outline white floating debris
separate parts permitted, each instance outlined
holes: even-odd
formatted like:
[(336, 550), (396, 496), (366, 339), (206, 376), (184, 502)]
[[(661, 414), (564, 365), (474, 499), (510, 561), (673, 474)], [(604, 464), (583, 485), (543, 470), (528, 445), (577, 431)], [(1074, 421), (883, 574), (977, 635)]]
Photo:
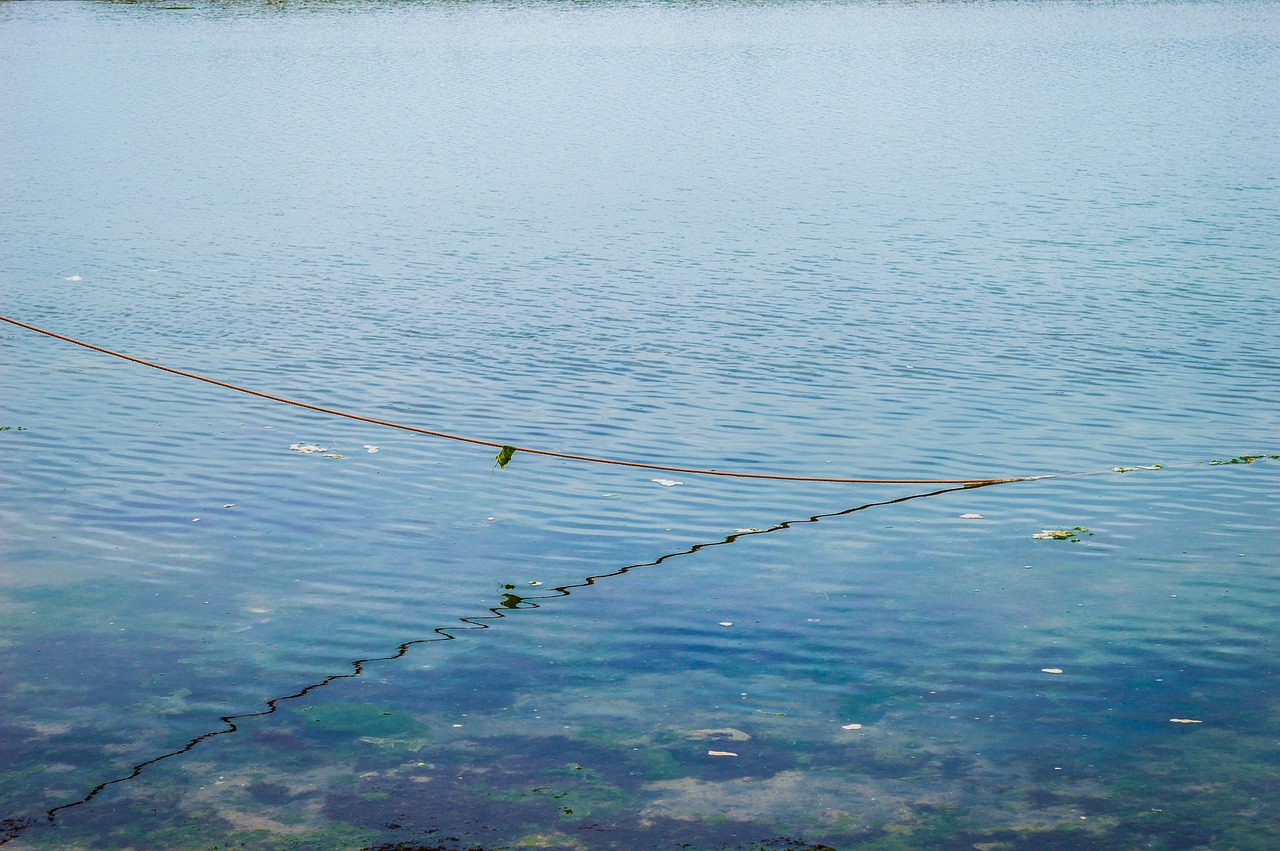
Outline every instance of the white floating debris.
[(853, 723), (842, 725), (842, 729), (847, 730), (858, 730), (862, 729), (863, 725), (858, 723)]
[(192, 522), (199, 522), (200, 518), (198, 517), (192, 519)]
[(328, 452), (327, 448), (313, 444), (303, 443), (295, 443), (290, 446), (290, 450), (306, 454)]
[(328, 453), (323, 456), (329, 458), (336, 459), (340, 459), (344, 457), (341, 454), (333, 453)]
[(983, 519), (983, 515), (976, 513), (965, 513), (967, 514), (960, 515), (960, 519)]
[(486, 516), (486, 521), (491, 522), (496, 520), (496, 516), (488, 516), (487, 518)]
[(364, 444), (363, 448), (367, 450), (368, 453), (373, 454), (378, 452), (379, 448), (374, 445)]
[(655, 478), (650, 481), (657, 483), (665, 487), (671, 487), (684, 484), (682, 482), (668, 479)]
[(734, 529), (734, 534), (744, 534), (757, 533), (763, 531), (761, 529), (753, 527), (749, 527), (747, 528), (740, 528)]
[(1199, 724), (1204, 722), (1199, 720), (1178, 718), (1172, 718), (1168, 720), (1172, 723), (1187, 724)]
[(618, 498), (618, 494), (614, 493), (605, 493), (601, 495), (604, 498)]
[(81, 281), (82, 277), (79, 275), (75, 275), (64, 278), (65, 280), (75, 282)]
[(719, 622), (719, 625), (723, 627), (731, 627), (733, 624), (733, 622), (729, 622), (725, 621), (727, 622)]
[(1094, 533), (1087, 528), (1078, 526), (1071, 529), (1045, 529), (1037, 533), (1032, 535), (1032, 539), (1045, 540), (1067, 540), (1075, 542), (1079, 541), (1084, 537), (1091, 537)]
[(739, 754), (732, 752), (711, 750), (707, 752), (708, 756), (715, 757), (737, 757)]
[(1064, 669), (1055, 668), (1042, 668), (1040, 672), (1051, 674), (1062, 674)]
[(530, 581), (529, 585), (533, 586), (538, 587), (536, 586), (541, 586), (543, 583), (539, 581)]
[(235, 507), (236, 503), (229, 503), (223, 505), (223, 508), (230, 508)]

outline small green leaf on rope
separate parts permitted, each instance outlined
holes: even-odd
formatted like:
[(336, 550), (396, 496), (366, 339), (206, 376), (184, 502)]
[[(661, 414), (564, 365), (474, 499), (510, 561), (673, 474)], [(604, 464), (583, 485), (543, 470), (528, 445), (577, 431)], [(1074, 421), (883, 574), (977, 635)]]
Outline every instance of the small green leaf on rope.
[(505, 470), (506, 465), (510, 462), (518, 447), (510, 445), (503, 445), (500, 450), (495, 456), (495, 460), (499, 468)]

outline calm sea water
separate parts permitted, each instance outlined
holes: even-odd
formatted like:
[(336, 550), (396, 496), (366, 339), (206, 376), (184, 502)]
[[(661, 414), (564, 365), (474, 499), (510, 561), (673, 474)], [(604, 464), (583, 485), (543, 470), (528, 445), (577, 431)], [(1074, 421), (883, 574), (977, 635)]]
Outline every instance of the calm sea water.
[[(1273, 848), (1280, 844), (1280, 668), (1280, 429), (1280, 6), (1273, 2), (747, 3), (30, 2), (0, 5), (0, 314), (185, 370), (369, 416), (514, 444), (648, 462), (803, 476), (961, 478), (1147, 469), (968, 489), (733, 481), (568, 463), (522, 454), (497, 471), (490, 450), (322, 416), (152, 371), (6, 325), (0, 333), (0, 605), (0, 842), (15, 848), (850, 849)], [(1076, 531), (1073, 541), (1034, 538), (1044, 529)]]

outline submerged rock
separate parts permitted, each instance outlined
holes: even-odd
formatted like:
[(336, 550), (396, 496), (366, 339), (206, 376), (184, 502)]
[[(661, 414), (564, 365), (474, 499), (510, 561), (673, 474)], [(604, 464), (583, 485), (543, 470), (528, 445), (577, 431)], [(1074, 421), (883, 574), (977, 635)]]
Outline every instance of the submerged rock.
[(686, 732), (683, 736), (688, 739), (706, 741), (749, 741), (751, 737), (746, 732), (733, 728), (716, 728), (712, 729), (699, 729)]

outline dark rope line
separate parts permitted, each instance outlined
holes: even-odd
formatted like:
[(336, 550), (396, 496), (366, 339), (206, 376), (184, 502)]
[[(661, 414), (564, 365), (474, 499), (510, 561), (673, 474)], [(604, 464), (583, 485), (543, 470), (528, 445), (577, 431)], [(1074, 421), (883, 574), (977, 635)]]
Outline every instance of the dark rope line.
[[(127, 361), (227, 389), (324, 414), (449, 440), (505, 450), (509, 445), (498, 442), (468, 437), (354, 414), (255, 390), (131, 356), (0, 315), (0, 321), (56, 339)], [(685, 474), (778, 481), (852, 484), (906, 484), (981, 485), (1038, 480), (1055, 476), (1030, 476), (963, 479), (897, 479), (812, 477), (726, 471), (643, 463), (515, 446), (513, 450), (530, 454), (567, 460)]]
[[(547, 601), (571, 596), (572, 590), (590, 588), (601, 580), (625, 575), (640, 568), (658, 566), (672, 559), (692, 555), (711, 547), (728, 545), (748, 536), (774, 533), (800, 525), (848, 515), (869, 509), (971, 489), (974, 485), (963, 485), (929, 492), (909, 495), (885, 501), (869, 503), (834, 512), (813, 515), (804, 519), (780, 522), (768, 528), (734, 533), (719, 540), (694, 544), (685, 549), (664, 554), (648, 562), (628, 565), (604, 574), (590, 575), (577, 582), (554, 587), (547, 593), (534, 596), (522, 596), (506, 593), (501, 604), (488, 609), (489, 614), (457, 618), (464, 626), (446, 626), (432, 629), (433, 637), (402, 642), (391, 655), (351, 661), (351, 672), (330, 675), (295, 692), (266, 700), (264, 710), (220, 716), (219, 720), (227, 726), (194, 737), (182, 747), (136, 764), (128, 774), (98, 784), (79, 800), (57, 806), (45, 811), (43, 821), (32, 818), (8, 818), (0, 821), (0, 846), (17, 838), (28, 829), (40, 824), (53, 825), (59, 812), (89, 803), (109, 787), (137, 778), (150, 766), (192, 751), (202, 743), (216, 737), (238, 732), (239, 727), (235, 722), (268, 716), (278, 711), (282, 702), (298, 699), (340, 680), (358, 678), (364, 674), (366, 667), (374, 663), (394, 661), (405, 657), (411, 648), (423, 644), (460, 639), (453, 633), (494, 628), (486, 621), (496, 621), (509, 617), (511, 612), (541, 608), (537, 600)], [(984, 487), (995, 482), (975, 486)]]

